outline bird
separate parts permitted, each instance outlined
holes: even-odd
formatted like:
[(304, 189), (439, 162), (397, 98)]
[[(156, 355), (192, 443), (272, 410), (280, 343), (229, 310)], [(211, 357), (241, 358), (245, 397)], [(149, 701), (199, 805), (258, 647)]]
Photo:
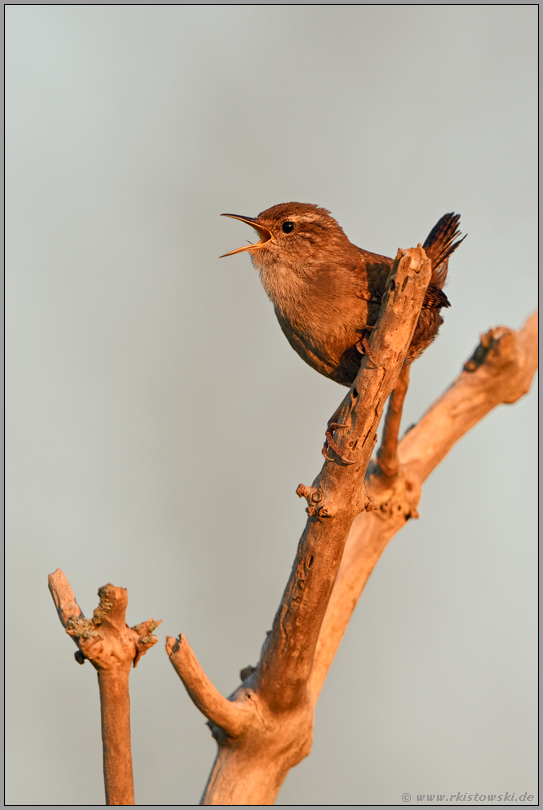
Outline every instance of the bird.
[[(393, 259), (358, 247), (352, 243), (328, 210), (313, 204), (290, 202), (273, 206), (252, 217), (230, 214), (221, 214), (249, 224), (258, 234), (259, 240), (226, 253), (222, 257), (247, 252), (273, 305), (278, 322), (290, 345), (307, 364), (326, 377), (348, 388), (355, 381), (363, 355), (372, 360), (368, 337), (376, 323)], [(408, 366), (433, 342), (443, 321), (441, 309), (451, 306), (443, 289), (447, 276), (449, 258), (466, 236), (459, 238), (459, 214), (449, 213), (441, 217), (424, 242), (423, 247), (432, 264), (431, 277), (405, 362)]]

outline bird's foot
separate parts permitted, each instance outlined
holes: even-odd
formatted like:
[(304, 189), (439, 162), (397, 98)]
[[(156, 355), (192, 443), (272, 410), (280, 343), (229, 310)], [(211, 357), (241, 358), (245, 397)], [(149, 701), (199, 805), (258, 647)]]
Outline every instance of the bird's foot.
[(368, 340), (369, 334), (365, 333), (371, 333), (371, 330), (376, 329), (375, 325), (371, 326), (367, 325), (360, 331), (362, 332), (361, 337), (356, 344), (356, 348), (360, 354), (365, 354), (368, 358), (374, 365), (378, 365), (370, 349)]
[(332, 450), (341, 461), (346, 464), (353, 464), (357, 462), (347, 458), (342, 452), (334, 440), (333, 435), (334, 430), (347, 427), (347, 425), (333, 421), (329, 421), (326, 432), (324, 445), (321, 452), (324, 457), (329, 461), (333, 461), (336, 460), (328, 455), (328, 450)]

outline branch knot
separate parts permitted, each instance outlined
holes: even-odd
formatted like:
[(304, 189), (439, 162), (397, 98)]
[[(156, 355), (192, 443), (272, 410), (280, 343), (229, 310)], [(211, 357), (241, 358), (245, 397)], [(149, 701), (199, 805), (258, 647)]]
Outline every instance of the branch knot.
[(515, 362), (515, 336), (514, 332), (506, 327), (500, 326), (488, 331), (480, 336), (480, 341), (473, 353), (471, 357), (463, 366), (463, 370), (467, 372), (474, 372), (484, 364), (488, 362)]
[(301, 498), (303, 497), (307, 499), (308, 506), (305, 511), (310, 516), (316, 516), (322, 518), (332, 517), (334, 513), (329, 507), (323, 504), (324, 494), (321, 489), (314, 487), (307, 487), (301, 483), (296, 490), (296, 494)]

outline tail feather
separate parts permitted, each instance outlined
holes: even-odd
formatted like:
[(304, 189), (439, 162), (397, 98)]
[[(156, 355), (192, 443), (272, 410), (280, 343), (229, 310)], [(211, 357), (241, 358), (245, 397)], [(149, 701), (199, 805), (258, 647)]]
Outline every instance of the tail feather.
[(460, 215), (449, 213), (443, 216), (434, 227), (426, 239), (423, 247), (428, 257), (432, 262), (432, 282), (440, 291), (445, 283), (448, 270), (448, 259), (466, 237), (459, 239), (460, 233), (458, 228)]

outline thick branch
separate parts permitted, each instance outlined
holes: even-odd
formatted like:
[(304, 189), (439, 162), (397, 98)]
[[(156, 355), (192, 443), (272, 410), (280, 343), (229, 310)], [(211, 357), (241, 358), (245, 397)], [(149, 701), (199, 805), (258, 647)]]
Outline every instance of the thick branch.
[(481, 337), (481, 342), (461, 373), (447, 390), (430, 408), (417, 425), (408, 432), (399, 445), (400, 474), (392, 489), (386, 476), (381, 476), (377, 465), (370, 467), (367, 478), (368, 491), (379, 503), (379, 511), (360, 514), (353, 522), (338, 575), (321, 629), (310, 684), (311, 700), (315, 704), (348, 622), (368, 578), (391, 537), (402, 528), (410, 517), (418, 517), (417, 507), (423, 482), (458, 440), (498, 404), (515, 402), (529, 390), (537, 365), (537, 313), (532, 315), (517, 333), (504, 327), (493, 329)]
[(127, 626), (125, 617), (128, 600), (126, 589), (109, 584), (99, 589), (100, 605), (95, 609), (92, 620), (86, 619), (78, 605), (68, 580), (59, 568), (48, 578), (49, 586), (61, 622), (79, 648), (74, 658), (82, 665), (87, 658), (97, 671), (100, 693), (104, 776), (107, 805), (131, 805), (135, 804), (134, 795), (130, 735), (130, 715), (129, 676), (131, 665), (136, 666), (140, 657), (159, 640), (152, 632), (160, 624), (152, 619), (132, 628)]
[(431, 272), (431, 266), (421, 247), (399, 252), (388, 282), (378, 321), (371, 340), (371, 360), (365, 356), (355, 381), (338, 412), (338, 422), (347, 426), (342, 435), (342, 449), (356, 462), (351, 465), (327, 461), (311, 488), (300, 487), (299, 492), (307, 497), (309, 518), (299, 544), (296, 560), (271, 632), (265, 644), (258, 670), (260, 695), (276, 712), (290, 708), (305, 697), (320, 628), (338, 570), (344, 547), (353, 518), (363, 510), (368, 502), (363, 485), (363, 479), (374, 445), (376, 433), (385, 403), (395, 385), (416, 325)]

